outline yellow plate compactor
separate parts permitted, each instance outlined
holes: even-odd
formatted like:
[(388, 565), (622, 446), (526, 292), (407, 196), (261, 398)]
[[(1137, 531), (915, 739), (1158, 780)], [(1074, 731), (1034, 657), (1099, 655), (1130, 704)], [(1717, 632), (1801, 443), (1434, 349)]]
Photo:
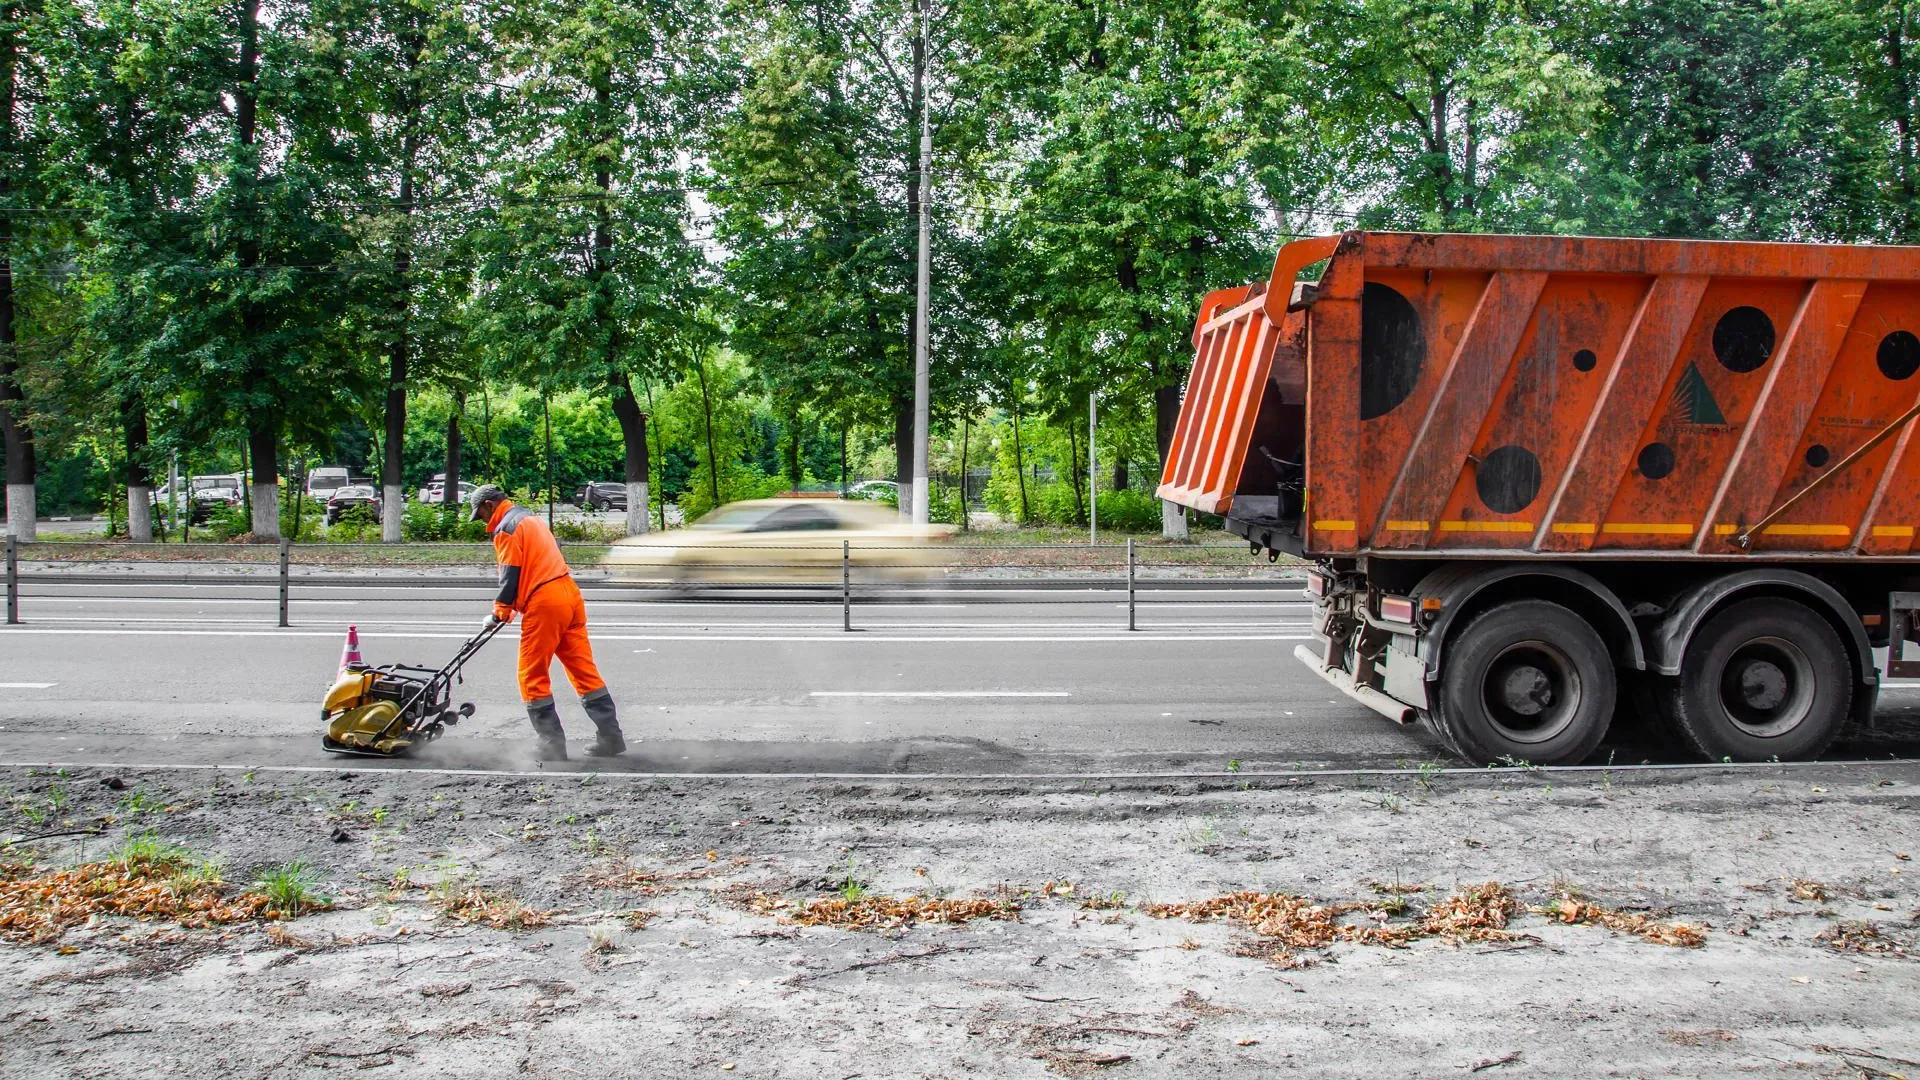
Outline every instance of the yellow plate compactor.
[(454, 706), (451, 700), (452, 687), (461, 680), (460, 669), (504, 624), (492, 624), (467, 640), (448, 663), (438, 669), (399, 664), (371, 666), (355, 662), (346, 663), (323, 703), (322, 718), (326, 726), (322, 739), (323, 750), (338, 754), (379, 757), (406, 756), (414, 747), (439, 737), (446, 728), (473, 714), (474, 706), (469, 702)]

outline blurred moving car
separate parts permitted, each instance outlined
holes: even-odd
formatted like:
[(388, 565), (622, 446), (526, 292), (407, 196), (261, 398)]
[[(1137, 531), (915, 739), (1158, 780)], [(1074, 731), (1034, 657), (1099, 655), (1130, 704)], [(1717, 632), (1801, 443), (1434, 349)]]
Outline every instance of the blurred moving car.
[(576, 506), (584, 510), (593, 511), (616, 510), (625, 511), (628, 507), (628, 497), (626, 485), (620, 482), (586, 482), (576, 489), (573, 500)]
[(636, 583), (705, 584), (840, 584), (844, 543), (851, 551), (856, 583), (929, 581), (934, 577), (941, 560), (934, 545), (952, 535), (952, 525), (916, 526), (902, 522), (892, 509), (874, 503), (827, 498), (787, 498), (738, 502), (716, 508), (687, 529), (652, 533), (613, 543), (602, 563), (611, 580)]
[(339, 489), (350, 484), (350, 476), (348, 468), (323, 466), (311, 469), (308, 473), (306, 483), (306, 493), (308, 497), (322, 501), (328, 499)]
[(877, 480), (858, 481), (847, 489), (846, 498), (851, 500), (882, 501), (890, 500), (897, 503), (899, 492), (899, 486), (895, 481)]
[(381, 513), (381, 499), (371, 485), (350, 485), (337, 488), (325, 502), (324, 522), (330, 526), (336, 524), (347, 511), (358, 506), (366, 506), (370, 508), (372, 516), (377, 519)]

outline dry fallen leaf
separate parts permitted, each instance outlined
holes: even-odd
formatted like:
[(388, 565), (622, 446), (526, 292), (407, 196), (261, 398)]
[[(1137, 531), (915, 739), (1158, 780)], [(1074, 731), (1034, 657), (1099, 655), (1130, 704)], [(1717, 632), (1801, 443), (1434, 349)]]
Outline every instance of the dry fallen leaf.
[(1236, 1045), (1244, 1047), (1257, 1045), (1259, 1040), (1252, 1038), (1243, 1038), (1236, 1040)]

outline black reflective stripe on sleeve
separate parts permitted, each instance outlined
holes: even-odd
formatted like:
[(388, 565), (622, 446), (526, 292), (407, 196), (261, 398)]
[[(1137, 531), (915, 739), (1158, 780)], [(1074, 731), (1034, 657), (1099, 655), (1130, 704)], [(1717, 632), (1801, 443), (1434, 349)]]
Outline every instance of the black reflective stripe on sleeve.
[(501, 587), (495, 599), (496, 603), (513, 606), (518, 597), (522, 567), (515, 565), (505, 565), (500, 568)]

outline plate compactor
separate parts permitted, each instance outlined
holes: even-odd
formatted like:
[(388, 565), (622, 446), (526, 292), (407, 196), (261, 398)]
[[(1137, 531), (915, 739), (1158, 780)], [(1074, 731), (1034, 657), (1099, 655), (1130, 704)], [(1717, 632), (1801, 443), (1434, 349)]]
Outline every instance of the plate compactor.
[(322, 738), (322, 749), (337, 754), (377, 757), (400, 757), (443, 734), (445, 729), (474, 714), (472, 702), (452, 705), (451, 688), (461, 680), (461, 668), (504, 624), (494, 622), (466, 641), (449, 661), (439, 669), (400, 664), (369, 666), (359, 658), (356, 628), (351, 627), (338, 678), (324, 700), (322, 715), (327, 728)]

